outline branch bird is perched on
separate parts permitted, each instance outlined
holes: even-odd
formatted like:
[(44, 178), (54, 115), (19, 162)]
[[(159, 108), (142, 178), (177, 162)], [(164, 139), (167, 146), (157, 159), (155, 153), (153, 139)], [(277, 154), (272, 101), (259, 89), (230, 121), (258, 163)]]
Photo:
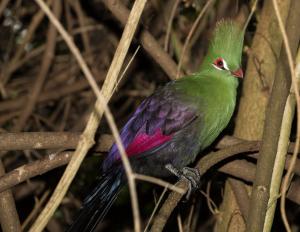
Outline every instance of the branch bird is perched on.
[[(135, 172), (153, 176), (164, 177), (172, 174), (189, 179), (191, 187), (197, 187), (200, 176), (197, 170), (185, 167), (195, 160), (198, 153), (211, 144), (227, 125), (233, 113), (235, 108), (238, 79), (243, 77), (243, 73), (240, 67), (243, 42), (243, 33), (233, 21), (220, 21), (217, 25), (206, 56), (198, 73), (170, 82), (143, 101), (121, 131), (120, 135), (132, 167)], [(113, 145), (102, 166), (102, 175), (97, 186), (85, 200), (77, 219), (68, 231), (93, 231), (97, 225), (103, 218), (116, 198), (121, 188), (127, 182), (124, 170), (116, 144)]]

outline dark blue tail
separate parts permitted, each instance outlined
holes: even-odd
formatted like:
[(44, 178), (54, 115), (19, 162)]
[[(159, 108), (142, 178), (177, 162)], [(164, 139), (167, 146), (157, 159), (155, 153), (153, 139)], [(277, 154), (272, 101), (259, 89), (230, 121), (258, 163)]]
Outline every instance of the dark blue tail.
[(122, 167), (118, 166), (109, 170), (100, 177), (99, 182), (90, 195), (84, 200), (83, 205), (78, 215), (71, 226), (67, 231), (72, 232), (90, 232), (94, 230), (99, 222), (101, 221), (108, 211), (116, 198), (121, 188), (124, 183), (124, 172)]

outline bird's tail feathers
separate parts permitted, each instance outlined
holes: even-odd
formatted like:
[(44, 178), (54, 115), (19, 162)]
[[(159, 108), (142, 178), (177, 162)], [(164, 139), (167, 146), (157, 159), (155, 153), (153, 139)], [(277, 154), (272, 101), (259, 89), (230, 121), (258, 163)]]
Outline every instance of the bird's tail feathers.
[(74, 222), (68, 230), (68, 232), (90, 232), (94, 230), (97, 225), (104, 217), (110, 208), (117, 196), (124, 182), (124, 172), (122, 167), (118, 166), (110, 169), (103, 174), (95, 187), (90, 195), (84, 200), (83, 205), (78, 214)]

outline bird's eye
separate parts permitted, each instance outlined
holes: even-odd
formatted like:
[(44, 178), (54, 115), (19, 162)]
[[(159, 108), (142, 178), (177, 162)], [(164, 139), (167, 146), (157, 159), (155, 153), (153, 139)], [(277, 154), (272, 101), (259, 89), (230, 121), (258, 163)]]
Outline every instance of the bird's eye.
[(221, 68), (222, 66), (223, 68), (223, 61), (222, 60), (218, 60), (217, 62), (217, 66)]
[(229, 70), (227, 64), (224, 59), (220, 58), (218, 58), (213, 62), (213, 66), (218, 69), (221, 70)]

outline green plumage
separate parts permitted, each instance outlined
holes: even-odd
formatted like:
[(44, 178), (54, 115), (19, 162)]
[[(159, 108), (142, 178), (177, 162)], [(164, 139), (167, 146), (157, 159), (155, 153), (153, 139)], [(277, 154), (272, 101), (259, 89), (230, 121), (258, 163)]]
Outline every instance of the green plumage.
[(221, 20), (217, 24), (211, 41), (209, 47), (208, 52), (200, 68), (200, 72), (206, 70), (210, 70), (211, 64), (217, 57), (221, 57), (227, 61), (230, 70), (235, 70), (240, 68), (241, 62), (241, 57), (243, 45), (244, 33), (237, 24), (231, 21)]
[[(233, 21), (220, 21), (216, 28), (206, 56), (201, 66), (200, 71), (190, 76), (184, 77), (176, 82), (176, 86), (181, 89), (185, 94), (182, 95), (183, 100), (185, 98), (186, 103), (192, 106), (196, 106), (197, 111), (200, 117), (204, 119), (199, 124), (199, 141), (201, 146), (201, 150), (209, 146), (227, 125), (234, 111), (236, 102), (236, 96), (238, 84), (238, 78), (231, 73), (240, 68), (244, 34), (238, 26)], [(217, 58), (221, 58), (225, 60), (229, 69), (230, 70), (219, 70), (212, 65)]]

